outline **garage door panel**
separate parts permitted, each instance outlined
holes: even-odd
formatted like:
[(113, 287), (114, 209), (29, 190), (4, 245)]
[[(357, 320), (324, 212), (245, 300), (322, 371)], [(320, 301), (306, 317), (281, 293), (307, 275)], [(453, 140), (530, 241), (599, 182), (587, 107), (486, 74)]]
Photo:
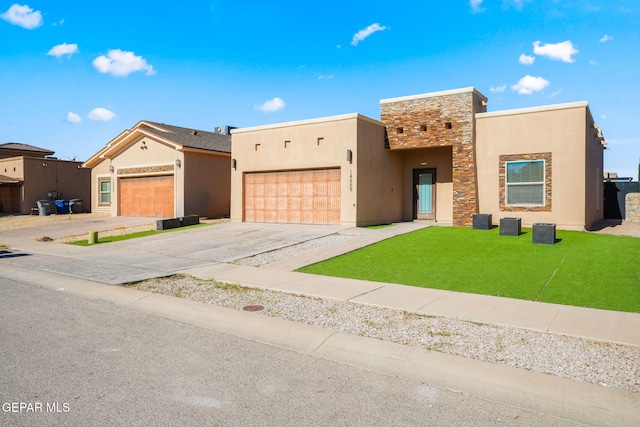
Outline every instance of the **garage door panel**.
[(174, 180), (173, 176), (162, 176), (159, 177), (122, 178), (119, 182), (119, 204), (121, 216), (140, 216), (163, 217), (174, 217)]
[(244, 221), (292, 223), (327, 224), (340, 224), (340, 204), (341, 178), (340, 169), (327, 169), (325, 170), (293, 171), (286, 171), (262, 173), (245, 173), (244, 208), (245, 212)]

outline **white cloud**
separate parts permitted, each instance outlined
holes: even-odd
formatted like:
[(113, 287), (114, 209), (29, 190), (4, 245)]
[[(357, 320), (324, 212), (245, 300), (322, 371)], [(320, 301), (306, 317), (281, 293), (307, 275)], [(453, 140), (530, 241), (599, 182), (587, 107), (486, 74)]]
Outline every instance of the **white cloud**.
[(592, 59), (590, 59), (589, 62), (590, 65), (596, 65), (599, 63), (596, 60)]
[(546, 56), (553, 60), (559, 60), (570, 63), (574, 62), (572, 56), (578, 53), (578, 51), (573, 45), (570, 40), (554, 44), (549, 44), (541, 45), (540, 41), (533, 42), (534, 50), (534, 54), (542, 56)]
[(613, 37), (608, 35), (609, 34), (605, 34), (600, 40), (600, 42), (607, 42), (613, 40)]
[(503, 92), (506, 90), (506, 84), (503, 84), (503, 85), (495, 87), (490, 87), (490, 92), (494, 93), (498, 93)]
[(535, 57), (524, 54), (521, 54), (519, 58), (519, 62), (520, 64), (529, 65), (533, 64), (535, 60)]
[(77, 114), (72, 112), (69, 112), (67, 115), (65, 120), (70, 123), (78, 123), (82, 121), (81, 117)]
[(322, 75), (318, 76), (319, 81), (320, 80), (327, 79), (331, 79), (335, 76), (331, 75)]
[(90, 120), (101, 121), (109, 121), (116, 117), (115, 113), (109, 110), (104, 108), (98, 107), (99, 108), (95, 108), (89, 113), (88, 117)]
[(472, 13), (479, 13), (485, 10), (486, 9), (481, 6), (484, 0), (469, 0), (469, 3), (471, 10)]
[(42, 15), (40, 11), (34, 11), (27, 5), (23, 5), (13, 4), (6, 12), (0, 15), (2, 19), (9, 22), (14, 25), (17, 25), (26, 29), (33, 29), (42, 25), (43, 23)]
[(108, 52), (107, 56), (102, 55), (93, 60), (93, 64), (96, 69), (102, 73), (108, 73), (117, 76), (128, 76), (130, 73), (140, 71), (146, 71), (145, 75), (152, 75), (156, 73), (152, 66), (148, 64), (142, 56), (136, 56), (133, 52), (123, 51), (119, 49), (113, 49)]
[(520, 94), (524, 94), (529, 95), (535, 92), (543, 90), (547, 86), (548, 86), (550, 82), (541, 77), (535, 77), (527, 75), (520, 79), (517, 84), (511, 86), (511, 89), (518, 92)]
[(277, 111), (282, 109), (287, 105), (280, 97), (276, 97), (272, 99), (267, 101), (261, 105), (255, 105), (255, 109), (259, 110), (265, 113), (269, 113)]
[(351, 44), (353, 46), (357, 46), (359, 42), (361, 42), (374, 33), (379, 31), (383, 31), (387, 29), (387, 26), (382, 26), (378, 23), (374, 23), (363, 29), (357, 32), (353, 37)]
[(68, 55), (70, 56), (74, 54), (79, 52), (77, 44), (70, 44), (64, 43), (55, 46), (50, 49), (47, 54), (59, 58), (64, 55)]

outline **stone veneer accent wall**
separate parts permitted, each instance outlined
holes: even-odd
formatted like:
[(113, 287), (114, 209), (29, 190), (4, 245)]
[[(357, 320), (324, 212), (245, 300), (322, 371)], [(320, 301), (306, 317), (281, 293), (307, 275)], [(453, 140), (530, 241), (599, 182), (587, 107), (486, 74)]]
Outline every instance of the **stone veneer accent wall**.
[[(503, 155), (499, 156), (499, 175), (500, 199), (499, 201), (500, 211), (511, 212), (552, 212), (552, 153), (533, 153), (533, 154), (511, 155)], [(506, 204), (506, 162), (511, 161), (526, 161), (529, 160), (545, 160), (545, 201), (544, 206), (510, 206)]]
[(625, 197), (625, 220), (633, 222), (640, 222), (640, 193), (628, 193)]
[(486, 110), (481, 105), (477, 92), (469, 90), (459, 92), (428, 95), (386, 102), (381, 102), (381, 121), (386, 123), (389, 149), (396, 150), (452, 146), (453, 192), (453, 226), (472, 226), (472, 215), (478, 212), (475, 142), (475, 113)]

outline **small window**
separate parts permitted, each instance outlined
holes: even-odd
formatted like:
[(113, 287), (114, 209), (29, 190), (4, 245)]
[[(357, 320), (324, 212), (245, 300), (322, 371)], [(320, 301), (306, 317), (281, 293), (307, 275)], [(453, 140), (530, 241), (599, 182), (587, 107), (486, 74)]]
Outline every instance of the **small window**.
[(99, 181), (99, 205), (111, 205), (111, 179), (104, 179)]
[(323, 143), (324, 139), (323, 137), (318, 137), (317, 140), (317, 145), (319, 146), (321, 143), (322, 141)]
[(291, 141), (287, 140), (285, 141), (284, 142), (284, 147), (285, 149), (288, 148), (289, 144), (290, 146)]
[(427, 126), (426, 124), (422, 124), (420, 127), (420, 131), (423, 131), (421, 132), (427, 131)]
[(255, 151), (259, 151), (258, 150), (260, 146), (260, 144), (255, 144)]
[(506, 205), (544, 206), (545, 202), (545, 160), (537, 160), (535, 161), (520, 161), (506, 162)]
[(402, 134), (404, 132), (403, 127), (397, 127), (397, 132), (398, 134)]
[(452, 122), (445, 122), (445, 129), (452, 129)]

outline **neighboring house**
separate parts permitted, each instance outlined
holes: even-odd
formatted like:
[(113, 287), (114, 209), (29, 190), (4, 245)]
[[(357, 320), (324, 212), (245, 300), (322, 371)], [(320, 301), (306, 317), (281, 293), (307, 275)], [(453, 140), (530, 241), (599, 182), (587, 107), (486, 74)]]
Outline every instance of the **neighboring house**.
[(239, 129), (232, 131), (232, 180), (231, 219), (238, 221), (363, 225), (422, 219), (470, 227), (474, 213), (491, 213), (495, 224), (503, 217), (521, 217), (523, 226), (542, 221), (556, 223), (558, 228), (582, 229), (603, 217), (603, 153), (604, 139), (585, 102), (486, 113), (487, 98), (473, 88), (381, 100), (381, 121), (354, 114)]
[(227, 126), (216, 128), (220, 132), (208, 132), (147, 121), (141, 121), (130, 129), (124, 131), (84, 163), (84, 167), (91, 168), (92, 208), (94, 212), (109, 212), (113, 216), (177, 217), (187, 215), (197, 215), (217, 218), (229, 216), (230, 194), (230, 137)]
[(30, 214), (37, 205), (37, 200), (64, 199), (83, 199), (83, 211), (89, 211), (88, 205), (90, 198), (90, 170), (81, 168), (81, 162), (60, 160), (49, 157), (55, 152), (25, 144), (11, 142), (0, 145), (0, 213)]

